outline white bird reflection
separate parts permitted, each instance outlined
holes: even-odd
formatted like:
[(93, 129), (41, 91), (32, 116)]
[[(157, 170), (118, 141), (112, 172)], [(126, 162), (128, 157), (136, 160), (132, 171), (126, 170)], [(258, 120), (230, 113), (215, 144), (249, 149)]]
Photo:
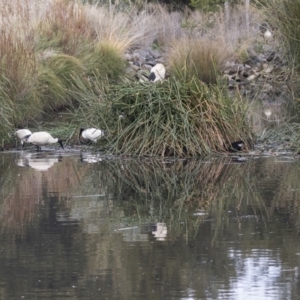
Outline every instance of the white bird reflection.
[(81, 161), (87, 163), (94, 163), (101, 162), (103, 159), (100, 154), (93, 154), (85, 153), (81, 153), (80, 158)]
[(167, 225), (164, 223), (155, 223), (157, 224), (152, 225), (152, 233), (157, 240), (162, 241), (166, 240), (167, 232)]
[(60, 161), (61, 161), (61, 157), (56, 157), (49, 155), (49, 153), (26, 153), (21, 152), (19, 157), (16, 160), (16, 164), (21, 167), (30, 167), (38, 171), (46, 171), (50, 168), (56, 163)]

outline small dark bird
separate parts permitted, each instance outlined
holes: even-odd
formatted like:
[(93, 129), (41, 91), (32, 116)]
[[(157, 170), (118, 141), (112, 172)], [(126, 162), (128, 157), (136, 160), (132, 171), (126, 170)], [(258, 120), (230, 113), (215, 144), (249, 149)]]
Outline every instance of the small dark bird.
[(236, 150), (237, 151), (241, 151), (243, 148), (245, 144), (243, 141), (239, 140), (239, 141), (232, 142), (231, 145), (232, 149)]

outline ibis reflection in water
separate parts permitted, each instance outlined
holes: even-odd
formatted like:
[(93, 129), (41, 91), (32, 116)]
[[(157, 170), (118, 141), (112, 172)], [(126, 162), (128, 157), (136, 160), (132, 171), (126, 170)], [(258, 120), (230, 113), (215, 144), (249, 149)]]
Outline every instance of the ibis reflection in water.
[(167, 227), (166, 223), (156, 223), (152, 225), (151, 224), (152, 233), (157, 240), (162, 241), (166, 240), (167, 232)]
[(80, 161), (86, 163), (95, 163), (103, 161), (104, 157), (99, 154), (85, 153), (81, 153), (80, 156)]
[(25, 153), (22, 152), (18, 158), (16, 160), (16, 164), (21, 167), (29, 167), (34, 169), (38, 171), (46, 171), (50, 168), (54, 166), (54, 164), (59, 162), (63, 159), (62, 158), (61, 156), (53, 156), (48, 153), (29, 153), (25, 152)]

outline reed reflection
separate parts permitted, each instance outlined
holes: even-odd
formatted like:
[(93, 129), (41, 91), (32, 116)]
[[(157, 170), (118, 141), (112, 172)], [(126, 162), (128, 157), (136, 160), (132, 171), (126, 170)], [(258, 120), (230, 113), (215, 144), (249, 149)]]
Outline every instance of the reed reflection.
[[(33, 241), (30, 247), (40, 246), (39, 251), (31, 253), (31, 268), (36, 273), (41, 255), (46, 263), (42, 266), (52, 275), (47, 274), (42, 279), (46, 282), (43, 289), (49, 292), (48, 286), (53, 286), (59, 290), (61, 284), (65, 286), (64, 291), (76, 293), (77, 298), (88, 299), (102, 298), (113, 299), (112, 293), (126, 299), (142, 298), (161, 299), (166, 295), (179, 294), (186, 298), (191, 292), (196, 299), (234, 297), (251, 282), (255, 292), (272, 297), (278, 293), (277, 283), (293, 282), (295, 277), (284, 274), (285, 270), (294, 270), (298, 248), (297, 240), (299, 219), (299, 193), (298, 182), (299, 162), (295, 159), (289, 164), (285, 158), (272, 158), (246, 157), (242, 162), (235, 157), (217, 158), (203, 161), (195, 160), (110, 159), (96, 155), (96, 163), (89, 163), (77, 157), (64, 157), (45, 172), (39, 172), (31, 168), (21, 168), (5, 160), (1, 161), (0, 169), (6, 176), (0, 177), (2, 195), (1, 218), (2, 229), (13, 229), (15, 233), (22, 233), (24, 240)], [(281, 266), (272, 273), (255, 267), (256, 260), (266, 267), (270, 262)], [(266, 278), (260, 285), (254, 278)], [(31, 286), (24, 278), (23, 286)], [(265, 292), (267, 285), (275, 288)], [(62, 267), (50, 268), (61, 263)], [(6, 276), (0, 272), (0, 280)], [(251, 276), (254, 268), (256, 277)], [(285, 291), (280, 299), (285, 299)], [(49, 257), (48, 249), (52, 251)], [(76, 290), (69, 287), (76, 286)]]
[[(284, 218), (278, 217), (284, 210), (274, 208), (280, 203), (298, 203), (297, 197), (286, 185), (295, 188), (299, 164), (280, 163), (278, 158), (247, 157), (241, 161), (236, 156), (203, 161), (197, 160), (154, 160), (148, 159), (104, 160), (94, 165), (90, 175), (92, 179), (89, 186), (93, 186), (96, 193), (100, 183), (107, 198), (113, 206), (107, 215), (113, 222), (96, 223), (97, 218), (85, 217), (85, 225), (94, 223), (94, 234), (105, 241), (105, 247), (98, 243), (99, 239), (90, 240), (87, 252), (97, 248), (98, 259), (89, 259), (89, 271), (97, 275), (100, 269), (109, 270), (112, 262), (113, 268), (119, 272), (112, 275), (119, 285), (116, 289), (124, 291), (128, 298), (132, 297), (133, 290), (125, 288), (132, 284), (129, 278), (135, 278), (135, 287), (141, 287), (146, 279), (149, 290), (135, 289), (134, 295), (153, 295), (152, 299), (157, 299), (162, 296), (154, 286), (163, 286), (172, 281), (177, 292), (186, 295), (191, 289), (197, 299), (212, 297), (216, 299), (224, 297), (237, 297), (241, 289), (251, 285), (253, 289), (252, 293), (275, 298), (279, 291), (276, 286), (279, 281), (285, 283), (283, 273), (269, 274), (264, 270), (255, 267), (256, 277), (267, 279), (257, 283), (251, 272), (252, 266), (248, 267), (248, 262), (260, 260), (264, 266), (275, 261), (289, 269), (290, 263), (289, 258), (297, 252), (295, 243), (288, 248), (284, 246), (288, 236), (279, 234), (278, 241), (270, 244), (273, 232), (280, 233), (281, 222), (292, 221), (294, 217), (289, 213), (284, 213)], [(111, 227), (117, 228), (111, 237), (108, 233)], [(278, 253), (278, 246), (286, 250), (286, 253)], [(191, 277), (200, 279), (192, 283), (187, 279)], [(138, 243), (153, 242), (143, 247)], [(275, 287), (271, 290), (266, 290), (267, 285)], [(155, 255), (155, 266), (150, 262)], [(260, 253), (269, 254), (263, 259)], [(232, 252), (241, 254), (232, 257)], [(113, 249), (113, 254), (109, 255), (109, 249)], [(292, 227), (297, 231), (294, 220)], [(188, 285), (189, 289), (179, 289)], [(251, 253), (253, 247), (258, 250)], [(164, 257), (165, 252), (170, 256)]]
[(195, 160), (154, 160), (148, 159), (140, 160), (130, 159), (118, 161), (114, 160), (105, 160), (98, 164), (94, 171), (98, 174), (94, 178), (102, 187), (106, 194), (116, 207), (122, 207), (124, 215), (128, 217), (131, 223), (135, 219), (137, 223), (141, 217), (146, 222), (165, 223), (168, 228), (168, 239), (183, 234), (188, 239), (193, 237), (202, 223), (211, 220), (214, 224), (214, 242), (226, 227), (228, 222), (233, 219), (239, 229), (242, 225), (241, 219), (248, 218), (269, 220), (273, 216), (284, 212), (278, 207), (287, 207), (285, 201), (293, 202), (296, 208), (287, 216), (285, 212), (284, 216), (295, 223), (298, 218), (295, 214), (298, 203), (296, 193), (286, 189), (287, 184), (293, 186), (296, 191), (298, 166), (294, 164), (277, 163), (282, 159), (274, 158), (245, 157), (244, 160), (234, 156), (203, 161)]
[[(186, 160), (178, 161), (166, 160), (162, 161), (154, 160), (129, 160), (125, 162), (110, 161), (101, 165), (101, 169), (107, 171), (99, 173), (99, 181), (106, 182), (107, 194), (111, 194), (113, 199), (126, 202), (127, 204), (131, 205), (131, 209), (136, 211), (139, 216), (142, 214), (150, 220), (168, 220), (172, 228), (181, 226), (180, 224), (187, 212), (193, 211), (197, 217), (203, 220), (210, 217), (211, 209), (218, 201), (217, 208), (225, 195), (224, 190), (229, 185), (237, 190), (238, 194), (247, 192), (247, 185), (243, 174), (249, 172), (249, 165), (240, 163), (236, 164), (229, 162), (235, 162), (235, 157), (231, 158), (217, 159), (208, 161)], [(138, 194), (139, 202), (132, 201), (128, 201), (133, 194)], [(140, 211), (142, 205), (148, 207)], [(202, 214), (196, 214), (195, 211), (202, 211)], [(241, 191), (244, 186), (246, 190)], [(165, 221), (157, 223), (167, 223)]]
[[(24, 152), (16, 155), (16, 166), (30, 166), (30, 168), (12, 168), (9, 164), (3, 174), (7, 176), (1, 178), (3, 199), (3, 209), (10, 214), (5, 213), (4, 225), (6, 218), (17, 223), (18, 217), (11, 217), (19, 210), (28, 211), (28, 218), (32, 218), (36, 215), (31, 211), (34, 206), (43, 205), (48, 195), (54, 192), (58, 194), (60, 199), (68, 199), (68, 218), (64, 210), (61, 214), (61, 218), (78, 219), (82, 220), (85, 224), (91, 222), (87, 216), (100, 210), (105, 211), (104, 218), (108, 214), (117, 216), (117, 220), (122, 214), (125, 224), (114, 224), (115, 228), (130, 227), (132, 223), (143, 221), (150, 224), (165, 224), (168, 234), (165, 235), (171, 239), (184, 233), (185, 238), (189, 240), (194, 236), (203, 222), (211, 219), (214, 223), (215, 239), (234, 214), (237, 226), (242, 226), (240, 220), (245, 216), (252, 216), (257, 219), (268, 218), (275, 214), (284, 215), (284, 218), (295, 224), (299, 218), (297, 212), (298, 202), (294, 200), (297, 195), (297, 166), (279, 163), (273, 160), (253, 157), (247, 157), (241, 161), (233, 157), (220, 158), (203, 161), (195, 160), (108, 159), (96, 154), (81, 155), (77, 161), (69, 157), (56, 157), (49, 153), (33, 154)], [(83, 157), (97, 157), (96, 164), (89, 164)], [(294, 206), (293, 212), (287, 213), (285, 204), (293, 198), (288, 207)], [(26, 213), (21, 212), (22, 222), (26, 222)], [(286, 190), (286, 184), (292, 188)], [(256, 176), (248, 176), (254, 172)], [(153, 234), (153, 230), (149, 230), (149, 234)], [(35, 172), (43, 170), (48, 172)]]

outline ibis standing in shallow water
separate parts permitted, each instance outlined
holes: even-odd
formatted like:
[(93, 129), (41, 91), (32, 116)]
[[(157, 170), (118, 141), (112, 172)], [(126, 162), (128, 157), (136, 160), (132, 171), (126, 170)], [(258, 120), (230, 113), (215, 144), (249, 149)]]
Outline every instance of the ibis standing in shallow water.
[(33, 133), (29, 130), (27, 129), (19, 129), (15, 131), (15, 136), (17, 137), (21, 144), (22, 148), (24, 147), (24, 143), (26, 140), (26, 136), (27, 138), (29, 134), (30, 135)]
[(36, 132), (32, 134), (27, 136), (25, 141), (35, 145), (36, 145), (37, 149), (37, 151), (39, 151), (41, 150), (41, 146), (51, 144), (59, 143), (63, 150), (64, 148), (62, 142), (63, 141), (57, 138), (53, 138), (48, 132)]
[(79, 140), (82, 138), (84, 141), (89, 142), (96, 142), (97, 140), (105, 135), (105, 132), (102, 130), (94, 128), (90, 128), (84, 129), (86, 128), (80, 128)]

